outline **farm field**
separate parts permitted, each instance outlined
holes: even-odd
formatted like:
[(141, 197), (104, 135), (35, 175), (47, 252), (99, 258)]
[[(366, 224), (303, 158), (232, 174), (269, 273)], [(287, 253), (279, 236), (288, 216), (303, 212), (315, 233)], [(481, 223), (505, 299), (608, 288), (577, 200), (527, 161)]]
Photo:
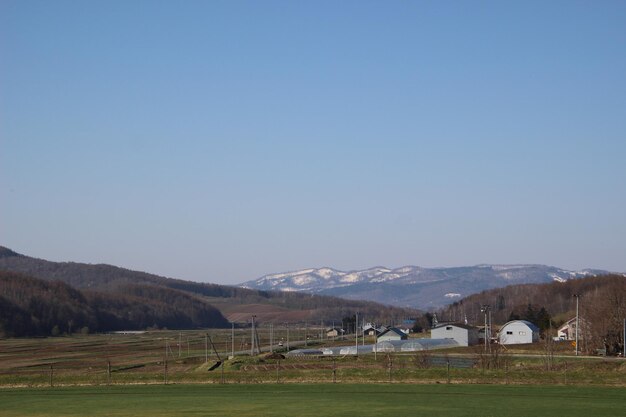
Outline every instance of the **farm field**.
[(38, 416), (233, 416), (241, 417), (276, 416), (316, 417), (320, 415), (333, 416), (426, 415), (431, 416), (547, 416), (566, 415), (570, 417), (605, 416), (623, 415), (626, 393), (623, 389), (602, 387), (509, 386), (493, 385), (328, 384), (289, 384), (243, 385), (230, 384), (226, 385), (170, 385), (96, 387), (0, 389), (0, 403), (5, 417)]
[[(330, 357), (324, 356), (284, 357), (280, 355), (271, 355), (266, 351), (260, 355), (250, 356), (250, 348), (246, 341), (247, 330), (236, 330), (235, 358), (227, 359), (233, 349), (230, 330), (207, 330), (222, 361), (220, 366), (216, 355), (205, 337), (207, 333), (198, 331), (160, 331), (121, 335), (79, 335), (67, 337), (28, 339), (0, 339), (0, 388), (64, 387), (81, 385), (106, 386), (133, 384), (250, 384), (328, 383), (335, 382), (342, 384), (361, 383), (471, 384), (591, 386), (592, 385), (626, 387), (626, 360), (621, 358), (575, 357), (559, 352), (549, 359), (538, 350), (525, 351), (521, 349), (500, 354), (497, 358), (484, 353), (481, 348), (471, 348), (426, 352)], [(347, 341), (310, 340), (308, 347), (343, 343)], [(293, 329), (290, 333), (292, 348), (296, 347), (292, 337), (304, 338), (304, 333)], [(268, 338), (261, 338), (262, 345), (268, 350)], [(285, 348), (274, 345), (274, 350), (285, 354)], [(286, 333), (277, 337), (287, 338)]]

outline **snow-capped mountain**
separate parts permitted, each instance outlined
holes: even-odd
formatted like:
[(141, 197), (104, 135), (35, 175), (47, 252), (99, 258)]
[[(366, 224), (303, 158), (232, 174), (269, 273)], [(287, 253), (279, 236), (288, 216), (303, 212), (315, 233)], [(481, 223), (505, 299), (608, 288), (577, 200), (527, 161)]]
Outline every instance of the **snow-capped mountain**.
[(469, 267), (441, 268), (424, 268), (416, 266), (406, 266), (394, 269), (378, 267), (357, 271), (342, 271), (327, 267), (307, 269), (283, 273), (271, 274), (241, 284), (242, 287), (262, 290), (297, 291), (336, 296), (351, 299), (365, 299), (395, 305), (426, 309), (446, 305), (468, 295), (484, 290), (513, 284), (559, 282), (591, 275), (599, 275), (609, 272), (600, 270), (591, 270), (571, 271), (555, 267), (540, 265), (478, 265)]

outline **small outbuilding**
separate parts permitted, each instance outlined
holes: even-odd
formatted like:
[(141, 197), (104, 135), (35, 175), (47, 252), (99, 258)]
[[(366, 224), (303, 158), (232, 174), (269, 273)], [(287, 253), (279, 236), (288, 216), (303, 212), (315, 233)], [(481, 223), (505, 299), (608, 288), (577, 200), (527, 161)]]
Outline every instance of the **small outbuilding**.
[(479, 339), (478, 332), (478, 328), (469, 325), (457, 323), (440, 324), (432, 329), (431, 330), (431, 339), (451, 339), (456, 341), (461, 346), (467, 346), (476, 345)]
[(534, 343), (539, 341), (540, 330), (537, 326), (530, 322), (525, 320), (514, 320), (507, 323), (501, 327), (498, 336), (499, 343), (504, 345), (517, 344), (523, 344)]
[(378, 342), (386, 341), (401, 340), (406, 340), (408, 337), (406, 333), (399, 329), (394, 327), (391, 327), (380, 334), (377, 339)]
[(376, 336), (380, 334), (385, 330), (386, 330), (386, 327), (382, 326), (378, 327), (372, 323), (368, 323), (363, 326), (363, 334), (369, 336)]
[(343, 329), (335, 328), (329, 328), (331, 329), (327, 329), (326, 334), (327, 337), (330, 338), (338, 337), (343, 335), (344, 334), (344, 330)]

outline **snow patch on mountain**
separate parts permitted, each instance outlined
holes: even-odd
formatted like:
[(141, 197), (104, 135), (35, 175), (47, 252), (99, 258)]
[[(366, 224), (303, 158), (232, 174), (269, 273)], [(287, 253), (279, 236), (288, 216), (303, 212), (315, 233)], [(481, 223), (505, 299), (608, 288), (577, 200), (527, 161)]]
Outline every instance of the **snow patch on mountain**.
[(329, 267), (311, 268), (290, 272), (269, 274), (254, 280), (243, 283), (241, 287), (263, 290), (301, 291), (311, 293), (320, 293), (352, 299), (365, 299), (390, 304), (421, 308), (439, 307), (450, 303), (462, 294), (466, 295), (505, 285), (531, 283), (561, 282), (586, 276), (604, 274), (608, 271), (590, 270), (572, 271), (549, 266), (528, 264), (502, 265), (485, 265), (471, 267), (437, 268), (425, 268), (407, 265), (395, 269), (379, 266), (363, 270), (341, 271)]
[(560, 276), (556, 274), (549, 274), (553, 279), (554, 281), (559, 282), (565, 282), (568, 280)]

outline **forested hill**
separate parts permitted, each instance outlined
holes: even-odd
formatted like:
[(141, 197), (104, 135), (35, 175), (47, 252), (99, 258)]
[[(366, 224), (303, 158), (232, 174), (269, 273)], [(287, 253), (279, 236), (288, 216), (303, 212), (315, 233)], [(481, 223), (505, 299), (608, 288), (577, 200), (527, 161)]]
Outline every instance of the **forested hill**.
[[(21, 255), (5, 247), (0, 247), (0, 271), (15, 272), (46, 281), (61, 281), (84, 293), (89, 305), (96, 302), (111, 303), (116, 300), (123, 304), (125, 297), (141, 297), (139, 304), (151, 305), (152, 300), (167, 310), (168, 305), (173, 308), (172, 300), (181, 299), (183, 295), (187, 297), (186, 306), (179, 305), (176, 311), (186, 311), (187, 319), (182, 319), (175, 327), (169, 320), (152, 322), (142, 321), (142, 325), (174, 328), (207, 327), (191, 315), (191, 305), (195, 309), (200, 302), (214, 306), (233, 321), (245, 320), (252, 314), (257, 315), (259, 320), (301, 321), (338, 320), (358, 312), (374, 322), (390, 323), (401, 318), (414, 317), (418, 314), (416, 310), (387, 306), (373, 302), (348, 300), (327, 296), (314, 296), (302, 293), (277, 292), (254, 290), (215, 284), (201, 283), (163, 277), (104, 264), (89, 264), (69, 262), (53, 262)], [(118, 309), (122, 311), (125, 307), (120, 305)]]
[(144, 285), (157, 286), (175, 289), (209, 297), (217, 297), (236, 298), (251, 302), (258, 301), (268, 297), (267, 292), (215, 284), (201, 283), (170, 278), (105, 264), (90, 264), (71, 262), (54, 262), (22, 255), (0, 245), (0, 270), (16, 272), (48, 281), (61, 281), (77, 289), (87, 289), (106, 292), (117, 292), (129, 285)]
[(579, 314), (590, 324), (589, 328), (600, 337), (613, 332), (619, 335), (623, 321), (626, 316), (626, 277), (620, 273), (547, 284), (536, 284), (514, 285), (486, 291), (469, 296), (439, 311), (438, 316), (439, 321), (460, 321), (466, 317), (471, 324), (481, 325), (484, 321), (484, 316), (481, 312), (481, 305), (490, 305), (493, 324), (503, 324), (511, 319), (527, 319), (545, 330), (551, 326), (555, 328), (575, 315), (576, 301), (575, 294), (579, 296)]
[(85, 333), (106, 331), (144, 329), (152, 327), (171, 328), (226, 327), (229, 323), (219, 311), (211, 305), (184, 292), (152, 286), (129, 285), (115, 293), (110, 293), (76, 289), (60, 281), (45, 281), (18, 273), (0, 271), (0, 336), (22, 336), (55, 335), (63, 333), (81, 332)]

